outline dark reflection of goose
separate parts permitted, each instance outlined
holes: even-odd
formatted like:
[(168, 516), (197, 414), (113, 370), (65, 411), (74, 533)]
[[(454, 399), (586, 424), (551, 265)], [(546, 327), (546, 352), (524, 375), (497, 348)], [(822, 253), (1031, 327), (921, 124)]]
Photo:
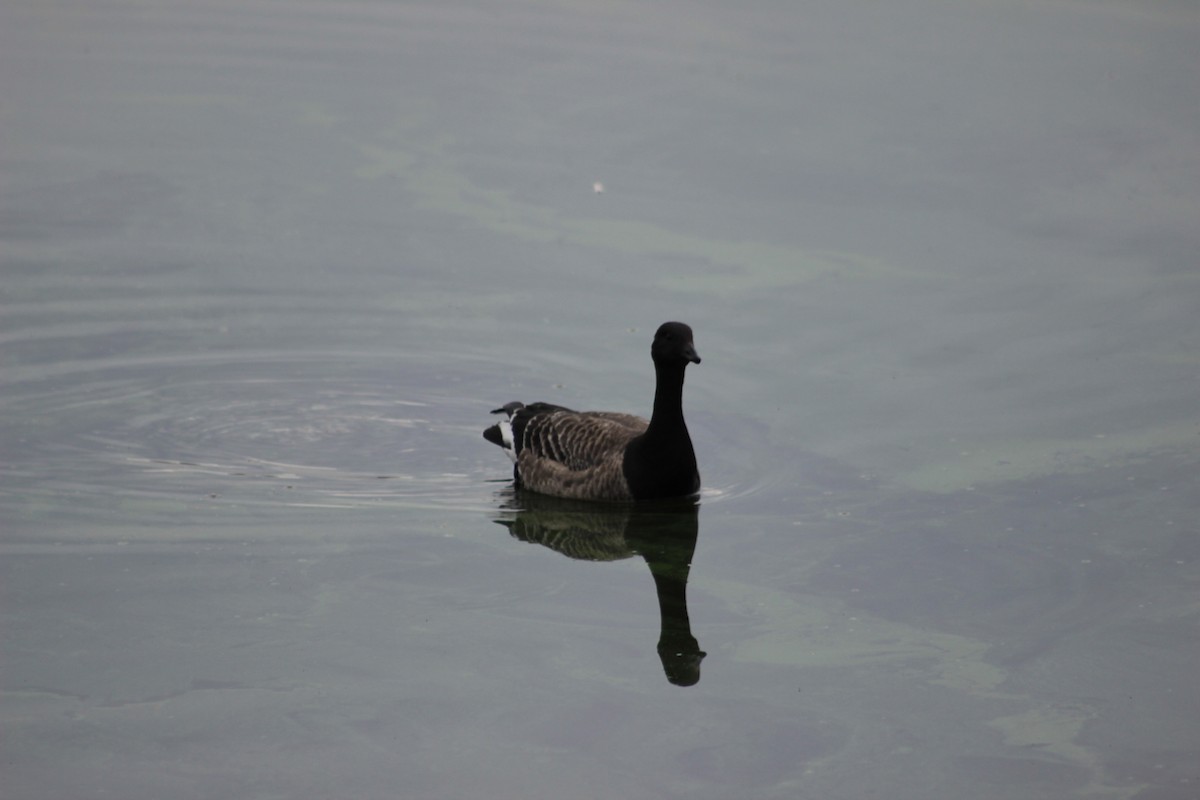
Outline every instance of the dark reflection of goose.
[(692, 686), (700, 680), (700, 664), (705, 655), (691, 632), (686, 599), (686, 587), (698, 534), (698, 503), (688, 498), (626, 505), (611, 505), (567, 500), (516, 490), (509, 495), (502, 506), (504, 514), (495, 521), (506, 526), (515, 538), (544, 546), (574, 559), (597, 561), (613, 561), (640, 555), (650, 568), (657, 590), (661, 622), (658, 652), (668, 680), (675, 685)]

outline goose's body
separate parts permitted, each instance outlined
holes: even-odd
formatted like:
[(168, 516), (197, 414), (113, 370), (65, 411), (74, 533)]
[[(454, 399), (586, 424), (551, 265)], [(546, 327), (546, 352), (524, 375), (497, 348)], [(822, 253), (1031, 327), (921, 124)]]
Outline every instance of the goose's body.
[(656, 373), (656, 392), (651, 420), (623, 413), (589, 411), (581, 412), (545, 403), (509, 403), (492, 413), (504, 413), (508, 418), (484, 430), (484, 438), (502, 447), (514, 462), (515, 482), (531, 491), (567, 498), (603, 501), (629, 501), (695, 495), (700, 485), (694, 451), (683, 417), (681, 399), (686, 364), (701, 362), (694, 348), (691, 328), (682, 323), (668, 322), (658, 328), (651, 351)]

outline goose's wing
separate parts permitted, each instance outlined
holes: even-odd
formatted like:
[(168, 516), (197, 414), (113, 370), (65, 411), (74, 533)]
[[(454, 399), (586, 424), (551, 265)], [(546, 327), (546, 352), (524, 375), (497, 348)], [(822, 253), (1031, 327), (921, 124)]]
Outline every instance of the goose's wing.
[(586, 470), (613, 459), (620, 459), (629, 441), (644, 432), (648, 423), (644, 420), (632, 415), (607, 412), (578, 412), (559, 407), (541, 407), (527, 406), (516, 411), (511, 420), (516, 457), (521, 461), (531, 456), (555, 462), (572, 471)]

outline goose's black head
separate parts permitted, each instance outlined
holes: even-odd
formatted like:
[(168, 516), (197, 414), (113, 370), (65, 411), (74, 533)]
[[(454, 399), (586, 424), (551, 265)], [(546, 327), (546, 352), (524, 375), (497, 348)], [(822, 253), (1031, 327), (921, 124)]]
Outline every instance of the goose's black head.
[(684, 366), (689, 362), (699, 364), (701, 360), (694, 347), (692, 329), (686, 324), (679, 322), (668, 322), (661, 325), (656, 332), (651, 351), (652, 358), (655, 363), (660, 365), (673, 364)]

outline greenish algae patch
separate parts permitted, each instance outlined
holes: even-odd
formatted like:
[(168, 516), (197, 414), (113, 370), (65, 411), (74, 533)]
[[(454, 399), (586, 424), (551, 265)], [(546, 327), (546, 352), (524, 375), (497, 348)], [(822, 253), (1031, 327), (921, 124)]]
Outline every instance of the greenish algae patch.
[(710, 238), (673, 230), (651, 222), (595, 216), (573, 217), (553, 208), (515, 200), (508, 193), (475, 185), (440, 145), (414, 148), (359, 143), (355, 145), (363, 162), (354, 172), (357, 177), (373, 180), (389, 177), (402, 179), (420, 207), (469, 219), (493, 233), (529, 242), (563, 242), (586, 247), (602, 248), (627, 255), (650, 256), (681, 262), (676, 273), (669, 270), (658, 279), (661, 284), (680, 290), (706, 292), (758, 289), (797, 284), (834, 274), (859, 278), (918, 277), (917, 273), (900, 270), (881, 261), (849, 253), (815, 251), (755, 241), (738, 241)]
[(986, 724), (1002, 732), (1004, 745), (1050, 756), (1081, 769), (1089, 776), (1089, 783), (1077, 794), (1088, 797), (1133, 798), (1147, 786), (1143, 784), (1118, 787), (1106, 784), (1104, 758), (1077, 742), (1084, 726), (1094, 715), (1080, 708), (1064, 707), (1040, 707), (1018, 714), (995, 718)]
[(342, 121), (341, 117), (331, 112), (321, 103), (301, 103), (299, 107), (299, 122), (304, 125), (326, 128), (333, 128)]
[(759, 628), (765, 630), (739, 643), (733, 658), (741, 662), (809, 668), (830, 667), (848, 668), (879, 667), (902, 672), (974, 697), (1038, 707), (991, 719), (985, 724), (1001, 732), (1005, 745), (1053, 763), (1069, 764), (1088, 777), (1078, 796), (1129, 799), (1145, 786), (1114, 786), (1106, 782), (1103, 758), (1078, 741), (1085, 724), (1095, 715), (1085, 707), (1046, 707), (1032, 697), (1002, 689), (1008, 672), (985, 661), (990, 644), (966, 637), (925, 630), (879, 619), (820, 596), (794, 597), (784, 593), (747, 587), (738, 583), (709, 587), (714, 594), (724, 596), (735, 612), (766, 618)]
[(735, 659), (744, 662), (805, 667), (854, 667), (884, 665), (918, 672), (928, 677), (929, 682), (982, 697), (1011, 698), (999, 688), (1008, 676), (1004, 670), (983, 660), (990, 645), (965, 637), (920, 629), (866, 615), (827, 598), (805, 596), (803, 604), (789, 594), (763, 589), (750, 589), (740, 584), (728, 584), (710, 589), (744, 612), (766, 617), (762, 632), (739, 643)]
[(141, 93), (125, 92), (114, 95), (114, 101), (149, 107), (204, 108), (221, 107), (243, 110), (255, 107), (250, 99), (242, 96), (211, 93)]
[(409, 172), (416, 160), (412, 154), (401, 149), (363, 144), (357, 144), (356, 146), (364, 162), (353, 170), (356, 177), (368, 180), (375, 180), (387, 177), (402, 176)]
[(982, 485), (1043, 477), (1048, 475), (1080, 473), (1123, 462), (1140, 454), (1178, 446), (1182, 442), (1193, 441), (1197, 433), (1197, 424), (1180, 422), (1120, 433), (1076, 439), (1026, 439), (983, 444), (961, 451), (957, 457), (939, 460), (895, 476), (896, 482), (913, 489), (930, 492), (951, 493)]

